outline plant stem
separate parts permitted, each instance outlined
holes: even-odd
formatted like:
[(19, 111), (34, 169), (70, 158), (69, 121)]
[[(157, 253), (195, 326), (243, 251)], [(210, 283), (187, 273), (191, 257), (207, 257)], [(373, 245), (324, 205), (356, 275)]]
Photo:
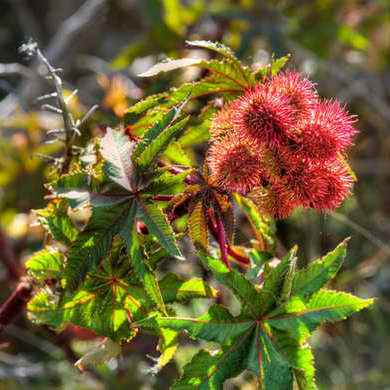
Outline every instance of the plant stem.
[(0, 332), (20, 314), (24, 310), (27, 303), (32, 296), (33, 290), (33, 286), (32, 282), (26, 279), (22, 279), (13, 292), (5, 302), (1, 305), (0, 310)]

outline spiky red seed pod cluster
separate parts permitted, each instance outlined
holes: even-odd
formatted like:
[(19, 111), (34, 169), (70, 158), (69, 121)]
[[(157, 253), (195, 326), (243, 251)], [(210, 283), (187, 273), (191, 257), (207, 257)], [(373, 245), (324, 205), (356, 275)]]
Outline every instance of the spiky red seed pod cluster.
[(229, 192), (238, 192), (250, 196), (264, 212), (276, 218), (285, 218), (297, 207), (314, 208), (318, 210), (332, 210), (339, 206), (350, 192), (353, 180), (342, 159), (357, 132), (354, 126), (356, 120), (338, 101), (320, 99), (313, 84), (296, 72), (288, 71), (275, 76), (264, 82), (244, 91), (243, 95), (221, 109), (214, 119), (210, 130), (212, 141), (207, 157), (207, 163), (211, 173), (211, 177), (215, 185)]

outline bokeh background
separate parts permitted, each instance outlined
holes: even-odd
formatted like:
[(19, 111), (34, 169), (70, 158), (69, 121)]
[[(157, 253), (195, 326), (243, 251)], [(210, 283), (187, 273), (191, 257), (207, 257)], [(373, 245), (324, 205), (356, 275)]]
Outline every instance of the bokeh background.
[[(353, 196), (335, 214), (323, 215), (308, 211), (296, 213), (286, 221), (278, 222), (278, 236), (282, 245), (288, 248), (295, 242), (299, 244), (302, 264), (330, 249), (347, 236), (352, 236), (346, 263), (333, 286), (363, 296), (377, 296), (375, 308), (336, 326), (329, 326), (318, 332), (312, 340), (317, 361), (317, 376), (320, 389), (390, 389), (390, 43), (390, 0), (384, 0), (120, 0), (0, 0), (0, 297), (3, 301), (15, 285), (22, 262), (42, 244), (43, 233), (34, 223), (34, 216), (30, 211), (44, 206), (44, 173), (60, 145), (47, 143), (47, 131), (61, 125), (59, 116), (43, 110), (37, 97), (50, 90), (39, 65), (19, 54), (18, 48), (31, 37), (36, 40), (50, 61), (63, 69), (63, 78), (69, 91), (78, 89), (78, 98), (73, 100), (72, 109), (75, 115), (83, 113), (93, 104), (101, 106), (91, 122), (90, 131), (93, 135), (102, 126), (120, 124), (128, 106), (142, 97), (197, 76), (193, 71), (177, 72), (149, 80), (141, 79), (136, 76), (158, 61), (168, 58), (211, 55), (203, 51), (188, 51), (184, 40), (205, 39), (221, 41), (234, 49), (240, 59), (249, 64), (267, 64), (271, 58), (291, 53), (290, 67), (304, 72), (315, 82), (322, 96), (336, 97), (349, 105), (351, 112), (358, 115), (360, 133), (351, 154), (352, 165), (358, 177)], [(56, 336), (51, 330), (35, 326), (22, 316), (0, 336), (0, 389), (128, 389), (167, 389), (177, 371), (189, 356), (182, 354), (156, 378), (146, 372), (150, 362), (144, 355), (153, 351), (156, 342), (145, 336), (125, 348), (123, 357), (91, 373), (80, 374), (71, 363), (95, 341), (78, 329), (68, 329)], [(228, 389), (255, 389), (252, 380), (244, 376), (228, 382)], [(183, 271), (191, 273), (193, 269), (189, 266)]]

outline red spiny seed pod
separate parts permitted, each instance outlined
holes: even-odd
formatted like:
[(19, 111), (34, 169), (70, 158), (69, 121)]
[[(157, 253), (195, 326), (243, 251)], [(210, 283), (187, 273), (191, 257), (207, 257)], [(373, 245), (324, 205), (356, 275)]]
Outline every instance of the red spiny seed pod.
[(216, 139), (222, 138), (232, 132), (232, 109), (230, 104), (225, 105), (214, 116), (210, 129), (210, 133), (213, 138)]
[(288, 138), (293, 135), (295, 123), (296, 111), (290, 104), (288, 97), (280, 93), (271, 91), (266, 85), (259, 84), (250, 89), (246, 90), (244, 94), (233, 102), (231, 106), (232, 114), (231, 118), (234, 131), (240, 139), (264, 143), (269, 147), (273, 148), (285, 143)]
[(260, 184), (264, 176), (261, 161), (261, 149), (254, 145), (238, 140), (233, 134), (220, 141), (217, 141), (212, 144), (208, 152), (207, 161), (210, 171), (210, 177), (212, 184), (231, 192), (238, 192), (244, 194)]
[(322, 191), (313, 200), (311, 206), (312, 207), (318, 210), (325, 211), (333, 210), (340, 206), (341, 204), (350, 194), (353, 183), (353, 179), (350, 175), (345, 166), (337, 160), (326, 163), (328, 164), (318, 173), (320, 177), (319, 179), (323, 186)]
[(312, 114), (311, 118), (302, 129), (301, 144), (302, 154), (310, 158), (327, 159), (336, 157), (337, 153), (344, 151), (350, 146), (357, 131), (354, 125), (356, 121), (356, 117), (349, 114), (344, 107), (343, 108), (337, 100), (326, 100), (318, 104)]
[(278, 219), (283, 219), (288, 217), (297, 206), (299, 206), (294, 198), (294, 194), (286, 187), (280, 184), (276, 183), (265, 187), (261, 187), (257, 188), (250, 193), (248, 197), (253, 200), (260, 211), (273, 218)]
[(303, 121), (307, 120), (311, 117), (311, 112), (318, 102), (318, 95), (312, 82), (307, 79), (302, 77), (298, 72), (291, 71), (287, 71), (278, 74), (267, 82), (268, 88), (275, 93), (279, 93), (285, 95), (288, 99), (290, 104), (295, 110), (295, 119), (298, 125)]
[(305, 207), (315, 208), (321, 210), (329, 210), (337, 208), (341, 203), (349, 194), (353, 181), (346, 169), (338, 160), (332, 160), (324, 162), (318, 162), (307, 160), (302, 160), (301, 163), (290, 167), (282, 181), (286, 187), (291, 190), (297, 203)]

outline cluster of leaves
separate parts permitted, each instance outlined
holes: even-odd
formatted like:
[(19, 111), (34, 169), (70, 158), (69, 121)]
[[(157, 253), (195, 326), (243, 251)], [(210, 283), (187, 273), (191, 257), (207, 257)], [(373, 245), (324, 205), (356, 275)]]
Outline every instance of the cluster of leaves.
[[(248, 370), (256, 375), (260, 386), (266, 389), (292, 389), (295, 380), (301, 389), (315, 389), (313, 356), (307, 341), (312, 332), (324, 322), (338, 321), (371, 304), (372, 300), (364, 300), (345, 293), (324, 289), (325, 284), (336, 275), (345, 256), (345, 241), (323, 258), (312, 262), (306, 269), (297, 270), (296, 247), (283, 257), (277, 266), (271, 267), (269, 260), (275, 256), (274, 227), (272, 221), (260, 214), (252, 202), (244, 197), (227, 193), (210, 185), (207, 170), (197, 169), (190, 153), (190, 147), (207, 140), (210, 119), (218, 107), (215, 99), (207, 98), (218, 96), (227, 101), (242, 94), (243, 90), (271, 74), (276, 74), (287, 61), (286, 57), (275, 61), (268, 67), (253, 70), (242, 65), (228, 48), (211, 42), (197, 41), (188, 44), (208, 49), (222, 56), (222, 60), (181, 59), (158, 64), (141, 76), (145, 77), (188, 66), (197, 66), (206, 71), (204, 77), (157, 95), (150, 96), (129, 108), (126, 118), (126, 130), (108, 129), (102, 139), (93, 139), (87, 148), (88, 158), (74, 157), (67, 174), (60, 176), (54, 173), (51, 181), (46, 185), (52, 200), (45, 209), (37, 211), (41, 224), (48, 232), (47, 246), (27, 260), (26, 268), (36, 281), (38, 291), (28, 306), (30, 319), (59, 330), (70, 324), (87, 328), (106, 338), (105, 347), (86, 355), (84, 363), (97, 363), (119, 353), (119, 345), (131, 341), (140, 329), (158, 336), (160, 356), (153, 370), (157, 371), (172, 359), (178, 346), (178, 336), (183, 330), (192, 338), (216, 343), (217, 353), (201, 350), (184, 368), (183, 376), (172, 386), (176, 389), (220, 389), (226, 380)], [(185, 260), (179, 240), (189, 235), (202, 266), (210, 271), (218, 285), (227, 286), (241, 304), (240, 315), (233, 316), (222, 304), (213, 304), (200, 318), (182, 318), (175, 313), (175, 303), (187, 303), (199, 298), (220, 299), (219, 290), (200, 278), (183, 279), (174, 273), (163, 272), (162, 262), (169, 264)], [(255, 236), (251, 248), (234, 247), (234, 205), (239, 207), (251, 223)], [(233, 259), (246, 273), (231, 264)]]

